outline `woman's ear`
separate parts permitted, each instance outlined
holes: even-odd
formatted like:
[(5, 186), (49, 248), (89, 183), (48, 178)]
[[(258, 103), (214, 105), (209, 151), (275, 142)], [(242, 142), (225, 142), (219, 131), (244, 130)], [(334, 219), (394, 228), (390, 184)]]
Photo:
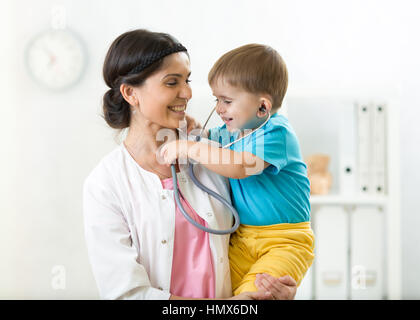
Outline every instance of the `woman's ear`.
[(264, 96), (260, 98), (260, 105), (257, 112), (257, 117), (261, 118), (265, 117), (269, 114), (271, 115), (272, 104), (270, 99), (269, 98)]
[(139, 102), (136, 95), (135, 94), (133, 87), (125, 84), (121, 84), (120, 87), (120, 91), (123, 97), (130, 105), (134, 107), (138, 107), (139, 106)]

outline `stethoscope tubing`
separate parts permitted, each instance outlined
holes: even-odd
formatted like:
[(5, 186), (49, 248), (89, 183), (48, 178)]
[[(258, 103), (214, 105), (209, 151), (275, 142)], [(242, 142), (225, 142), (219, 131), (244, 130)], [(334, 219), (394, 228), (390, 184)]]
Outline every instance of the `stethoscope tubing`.
[[(175, 201), (179, 209), (187, 221), (194, 225), (196, 227), (206, 232), (219, 235), (222, 235), (234, 233), (238, 228), (240, 224), (240, 220), (239, 215), (236, 209), (224, 198), (217, 193), (203, 185), (196, 177), (194, 173), (193, 167), (193, 163), (189, 162), (188, 167), (188, 173), (191, 179), (196, 186), (229, 208), (233, 215), (235, 223), (231, 228), (224, 230), (211, 229), (202, 225), (193, 219), (191, 217), (186, 211), (181, 203), (177, 180), (176, 169), (174, 164), (171, 165), (171, 170), (173, 181), (173, 185), (174, 195)], [(235, 143), (241, 140), (247, 136), (255, 132), (261, 128), (267, 123), (270, 118), (270, 113), (266, 120), (256, 129), (244, 136), (222, 147), (222, 148), (226, 148)], [(212, 113), (211, 113), (201, 131), (202, 132), (207, 124), (208, 121), (215, 109), (213, 109)], [(198, 142), (201, 138), (201, 134), (195, 138)]]
[(178, 190), (176, 170), (174, 164), (171, 165), (172, 177), (173, 177), (174, 193), (174, 197), (177, 205), (179, 209), (185, 218), (192, 224), (196, 227), (204, 231), (209, 233), (221, 235), (230, 234), (236, 231), (240, 224), (239, 214), (233, 206), (224, 198), (212, 190), (203, 185), (196, 177), (193, 170), (193, 164), (190, 162), (188, 166), (188, 173), (191, 179), (197, 187), (206, 192), (229, 208), (233, 215), (235, 220), (235, 224), (231, 228), (226, 230), (222, 230), (212, 229), (204, 226), (192, 219), (190, 215), (186, 212), (180, 200), (180, 196)]

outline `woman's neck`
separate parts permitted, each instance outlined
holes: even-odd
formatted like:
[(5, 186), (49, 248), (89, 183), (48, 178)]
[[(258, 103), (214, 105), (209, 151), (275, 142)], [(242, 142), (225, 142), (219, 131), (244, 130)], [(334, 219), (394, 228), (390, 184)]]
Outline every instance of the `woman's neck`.
[(156, 152), (163, 143), (167, 141), (168, 136), (172, 139), (177, 138), (177, 130), (165, 128), (148, 120), (133, 120), (128, 131), (127, 136), (124, 142), (136, 162), (138, 162), (144, 169), (159, 167), (164, 170), (165, 165), (161, 165), (156, 157)]

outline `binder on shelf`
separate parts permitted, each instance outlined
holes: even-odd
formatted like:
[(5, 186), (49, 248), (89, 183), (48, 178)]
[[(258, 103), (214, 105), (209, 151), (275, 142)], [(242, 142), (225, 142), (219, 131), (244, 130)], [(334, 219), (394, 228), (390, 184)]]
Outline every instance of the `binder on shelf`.
[(357, 190), (356, 187), (356, 144), (356, 116), (347, 103), (343, 107), (340, 113), (339, 140), (339, 188), (340, 194), (346, 196), (355, 194)]
[(385, 296), (384, 271), (384, 241), (385, 237), (384, 230), (384, 216), (382, 211), (377, 207), (360, 207), (351, 213), (351, 233), (351, 299), (383, 299)]
[(387, 142), (386, 131), (386, 113), (387, 109), (385, 104), (378, 104), (374, 106), (373, 113), (373, 124), (372, 129), (373, 133), (372, 146), (373, 151), (372, 158), (373, 193), (382, 195), (386, 193), (386, 146)]
[(357, 126), (357, 186), (359, 193), (366, 194), (371, 194), (374, 186), (371, 173), (372, 171), (371, 161), (372, 155), (372, 140), (371, 123), (373, 107), (373, 104), (358, 103), (356, 104)]
[(315, 299), (347, 299), (349, 286), (348, 275), (348, 257), (348, 216), (341, 205), (332, 206), (321, 206), (316, 212), (316, 217), (314, 227), (314, 232), (316, 236), (315, 257), (314, 264), (315, 288)]

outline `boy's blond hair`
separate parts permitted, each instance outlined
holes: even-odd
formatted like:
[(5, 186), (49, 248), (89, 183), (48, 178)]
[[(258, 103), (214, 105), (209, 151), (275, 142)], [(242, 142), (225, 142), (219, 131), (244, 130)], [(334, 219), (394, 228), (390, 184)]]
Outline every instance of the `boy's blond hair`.
[(210, 71), (208, 77), (209, 84), (212, 85), (216, 80), (222, 79), (231, 85), (237, 87), (254, 94), (267, 94), (271, 96), (272, 100), (272, 109), (271, 113), (275, 113), (280, 108), (288, 87), (288, 74), (286, 66), (282, 58), (277, 51), (267, 45), (255, 44), (248, 44), (230, 51), (221, 56), (216, 62)]

